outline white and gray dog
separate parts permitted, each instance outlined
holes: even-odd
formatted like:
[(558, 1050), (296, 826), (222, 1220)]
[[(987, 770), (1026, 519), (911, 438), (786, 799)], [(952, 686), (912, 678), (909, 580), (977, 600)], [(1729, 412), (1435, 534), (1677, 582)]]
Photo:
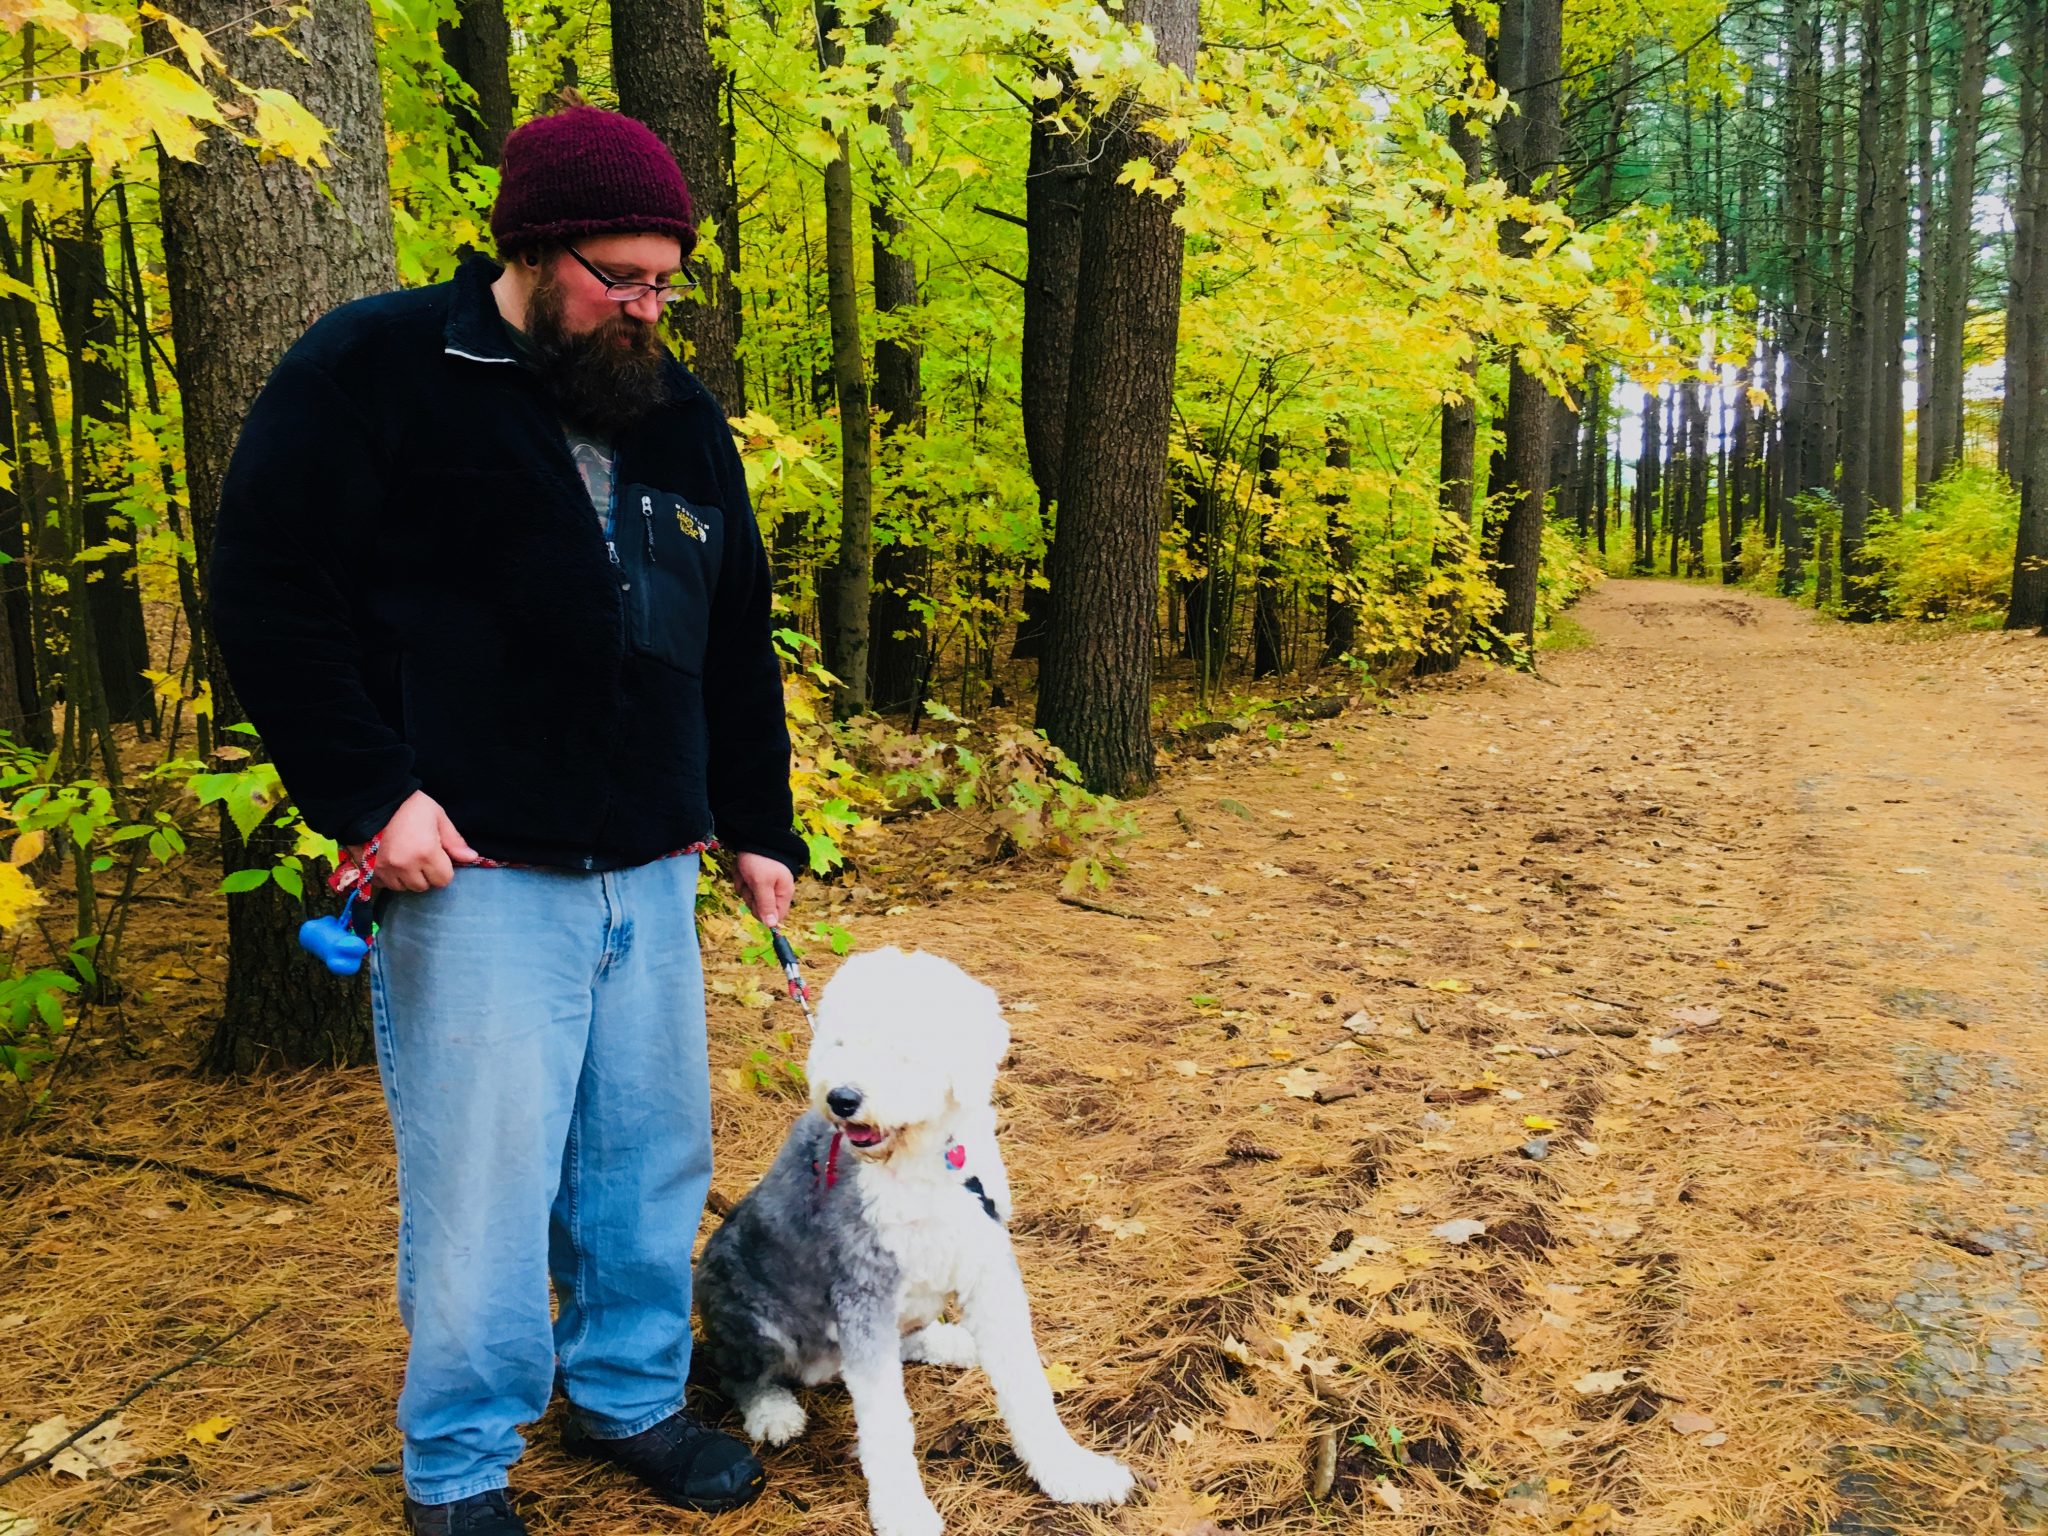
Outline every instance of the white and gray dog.
[[(965, 1367), (979, 1363), (987, 1373), (1019, 1458), (1046, 1496), (1069, 1503), (1121, 1503), (1133, 1489), (1134, 1475), (1121, 1463), (1078, 1446), (1059, 1419), (1034, 1341), (1026, 1294), (1006, 1229), (1011, 1201), (990, 1098), (1009, 1035), (995, 993), (939, 957), (890, 948), (851, 957), (824, 989), (807, 1066), (813, 1107), (798, 1120), (769, 1171), (709, 1240), (695, 1273), (705, 1360), (754, 1439), (782, 1446), (803, 1432), (807, 1416), (790, 1389), (842, 1377), (852, 1398), (870, 1517), (877, 1536), (937, 1536), (944, 1524), (922, 1486), (902, 1371), (904, 1360)], [(958, 1305), (959, 1323), (939, 1320), (949, 1301)]]

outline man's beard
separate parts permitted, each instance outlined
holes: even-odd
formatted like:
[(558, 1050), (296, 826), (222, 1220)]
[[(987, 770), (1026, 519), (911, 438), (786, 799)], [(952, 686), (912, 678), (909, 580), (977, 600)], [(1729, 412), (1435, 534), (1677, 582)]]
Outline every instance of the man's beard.
[(622, 307), (591, 331), (576, 336), (564, 328), (562, 294), (551, 273), (544, 275), (529, 297), (526, 331), (536, 353), (539, 372), (559, 411), (573, 426), (613, 439), (649, 415), (669, 397), (665, 355), (655, 326), (626, 313)]

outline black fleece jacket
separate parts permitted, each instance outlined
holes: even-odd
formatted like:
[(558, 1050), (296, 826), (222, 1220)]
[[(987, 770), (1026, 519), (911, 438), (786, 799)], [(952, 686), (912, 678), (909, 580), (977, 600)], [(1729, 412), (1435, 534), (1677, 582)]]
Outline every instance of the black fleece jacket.
[(489, 289), (500, 268), (475, 257), (448, 283), (359, 300), (325, 316), (285, 355), (251, 409), (225, 479), (211, 563), (212, 623), (234, 687), (309, 825), (346, 843), (367, 840), (415, 789), (439, 801), (466, 840), (489, 859), (589, 871), (640, 864), (709, 837), (801, 867), (804, 847), (791, 830), (790, 749), (770, 628), (769, 570), (732, 436), (719, 405), (680, 364), (670, 363), (670, 400), (617, 440), (615, 532), (609, 549), (540, 380), (520, 362)]

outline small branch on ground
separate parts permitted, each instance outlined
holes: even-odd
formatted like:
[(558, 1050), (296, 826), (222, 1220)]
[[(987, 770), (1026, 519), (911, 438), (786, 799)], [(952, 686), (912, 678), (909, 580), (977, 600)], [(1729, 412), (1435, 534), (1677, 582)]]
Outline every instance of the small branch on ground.
[(1060, 893), (1057, 898), (1061, 903), (1082, 909), (1131, 921), (1153, 921), (1151, 915), (1142, 913), (1100, 902), (1082, 896)]
[(315, 1203), (310, 1196), (264, 1183), (238, 1174), (215, 1171), (144, 1155), (105, 1151), (81, 1147), (56, 1148), (56, 1155), (70, 1159), (121, 1167), (160, 1169), (199, 1181), (308, 1205)]
[(144, 1381), (80, 1428), (49, 1449), (11, 1469), (0, 1470), (0, 1486), (42, 1468), (164, 1380), (188, 1367), (201, 1361), (277, 1310), (281, 1303), (272, 1302), (225, 1334)]

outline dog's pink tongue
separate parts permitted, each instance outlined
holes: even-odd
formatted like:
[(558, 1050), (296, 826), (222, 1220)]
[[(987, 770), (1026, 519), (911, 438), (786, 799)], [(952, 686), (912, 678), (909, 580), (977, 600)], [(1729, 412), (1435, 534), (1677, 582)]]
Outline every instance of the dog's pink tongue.
[(883, 1138), (878, 1128), (864, 1125), (853, 1125), (848, 1127), (846, 1133), (848, 1137), (856, 1146), (865, 1147), (877, 1144)]

